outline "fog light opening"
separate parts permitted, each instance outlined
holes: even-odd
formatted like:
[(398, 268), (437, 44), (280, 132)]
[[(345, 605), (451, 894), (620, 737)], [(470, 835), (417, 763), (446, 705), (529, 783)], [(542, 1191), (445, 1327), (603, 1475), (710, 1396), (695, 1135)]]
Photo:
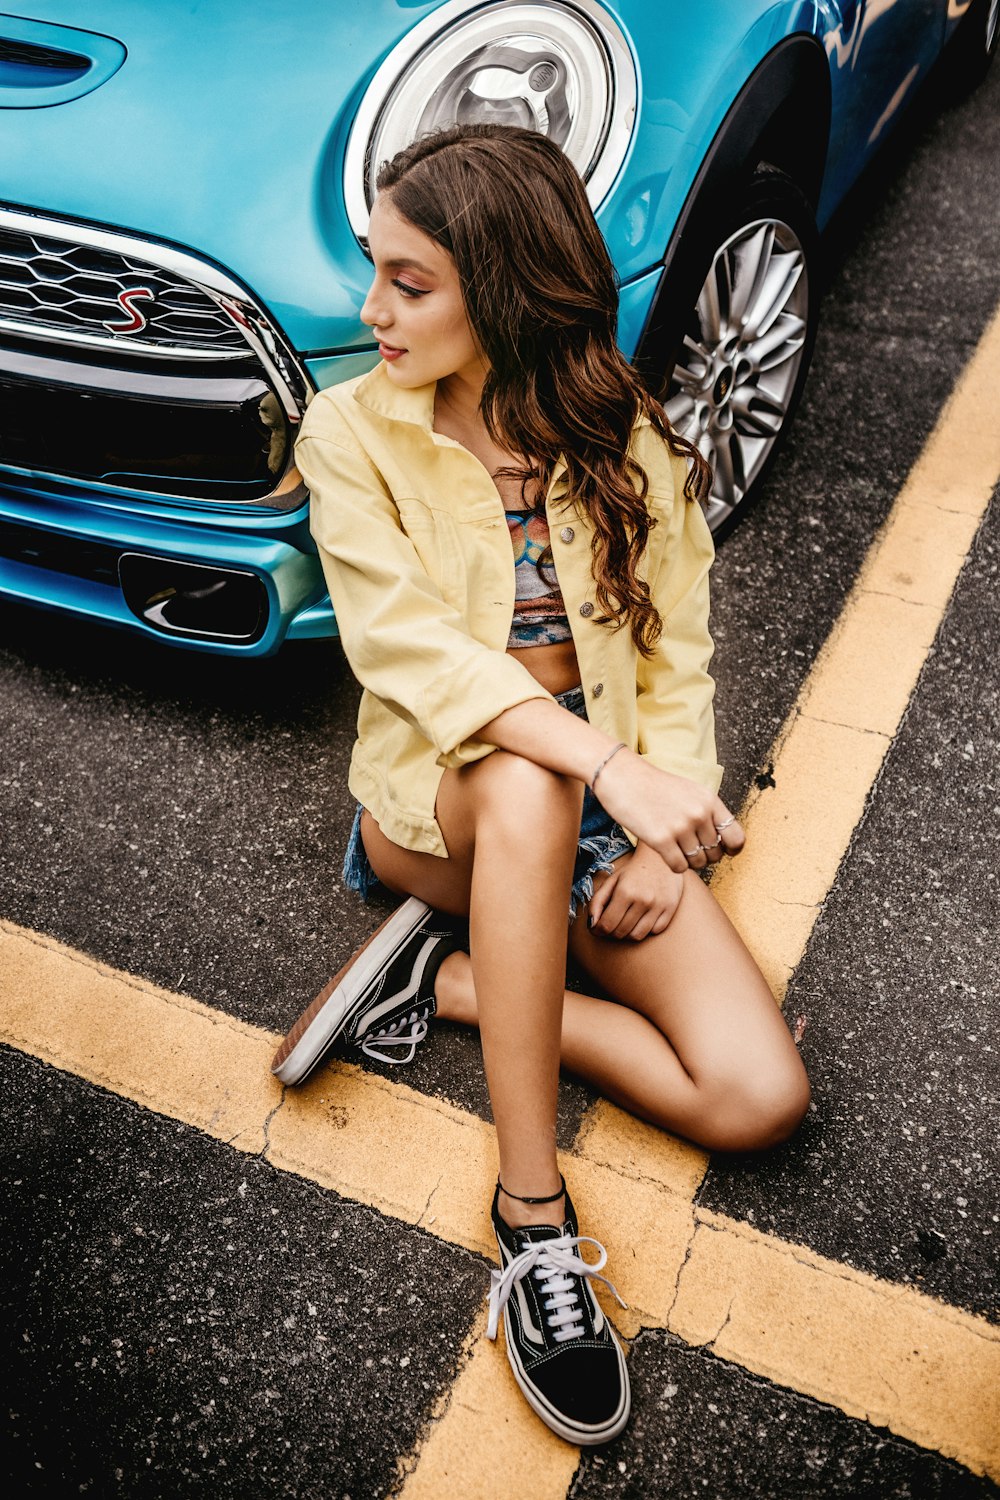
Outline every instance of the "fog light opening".
[(253, 572), (188, 563), (145, 554), (125, 553), (119, 558), (119, 582), (125, 602), (134, 615), (155, 630), (173, 636), (251, 645), (263, 635), (268, 615), (267, 591), (261, 578)]

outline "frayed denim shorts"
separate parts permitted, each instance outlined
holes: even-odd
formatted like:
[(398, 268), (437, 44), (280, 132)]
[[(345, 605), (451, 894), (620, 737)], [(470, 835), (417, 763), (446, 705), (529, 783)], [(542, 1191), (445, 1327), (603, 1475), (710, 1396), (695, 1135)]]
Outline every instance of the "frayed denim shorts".
[[(611, 872), (615, 860), (632, 850), (632, 844), (622, 828), (610, 818), (589, 786), (585, 791), (572, 888), (570, 894), (569, 921), (574, 919), (580, 906), (586, 904), (593, 894), (595, 875), (603, 871)], [(358, 804), (345, 856), (343, 878), (345, 886), (367, 900), (378, 880), (369, 862), (361, 836), (360, 826), (363, 807)], [(575, 687), (557, 695), (556, 702), (581, 718), (587, 718), (583, 687)]]

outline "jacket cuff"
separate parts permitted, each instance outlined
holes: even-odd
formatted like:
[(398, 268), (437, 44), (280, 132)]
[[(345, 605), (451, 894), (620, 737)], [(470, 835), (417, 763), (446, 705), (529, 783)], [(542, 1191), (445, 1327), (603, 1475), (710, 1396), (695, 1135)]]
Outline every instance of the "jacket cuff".
[(548, 699), (552, 697), (520, 663), (504, 653), (489, 652), (468, 657), (438, 676), (423, 689), (418, 700), (418, 718), (425, 724), (432, 743), (439, 748), (438, 764), (444, 767), (457, 767), (479, 759), (493, 747), (478, 738), (478, 730), (506, 710), (532, 699)]

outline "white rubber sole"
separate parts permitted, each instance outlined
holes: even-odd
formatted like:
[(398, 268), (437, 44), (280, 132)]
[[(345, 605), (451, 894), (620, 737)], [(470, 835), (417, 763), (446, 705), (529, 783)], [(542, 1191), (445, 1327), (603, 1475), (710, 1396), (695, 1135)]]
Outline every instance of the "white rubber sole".
[(351, 1008), (429, 914), (430, 907), (411, 896), (387, 919), (324, 988), (290, 1029), (272, 1061), (272, 1073), (284, 1084), (292, 1085), (302, 1082), (321, 1061), (340, 1033)]
[(617, 1354), (622, 1390), (622, 1400), (618, 1409), (608, 1421), (598, 1426), (572, 1425), (555, 1408), (551, 1407), (534, 1387), (529, 1383), (513, 1353), (505, 1308), (504, 1313), (505, 1344), (508, 1360), (517, 1383), (528, 1404), (546, 1425), (562, 1439), (576, 1446), (595, 1446), (610, 1442), (624, 1430), (631, 1414), (631, 1395), (629, 1378), (623, 1352), (614, 1331), (608, 1326)]

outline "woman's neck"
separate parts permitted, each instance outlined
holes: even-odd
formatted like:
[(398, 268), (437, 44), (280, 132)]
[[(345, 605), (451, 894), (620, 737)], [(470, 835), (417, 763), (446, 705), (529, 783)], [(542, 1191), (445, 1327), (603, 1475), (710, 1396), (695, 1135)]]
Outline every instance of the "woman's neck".
[(434, 431), (459, 443), (474, 455), (492, 476), (506, 509), (522, 509), (532, 504), (537, 486), (531, 485), (526, 496), (520, 480), (503, 474), (506, 469), (521, 470), (530, 466), (524, 457), (514, 454), (495, 444), (488, 434), (480, 409), (482, 383), (475, 390), (471, 383), (453, 384), (461, 377), (451, 377), (446, 381), (439, 381), (435, 397)]
[(460, 372), (438, 381), (435, 395), (434, 410), (434, 430), (464, 443), (468, 437), (484, 434), (485, 428), (480, 407), (485, 376), (471, 376)]

